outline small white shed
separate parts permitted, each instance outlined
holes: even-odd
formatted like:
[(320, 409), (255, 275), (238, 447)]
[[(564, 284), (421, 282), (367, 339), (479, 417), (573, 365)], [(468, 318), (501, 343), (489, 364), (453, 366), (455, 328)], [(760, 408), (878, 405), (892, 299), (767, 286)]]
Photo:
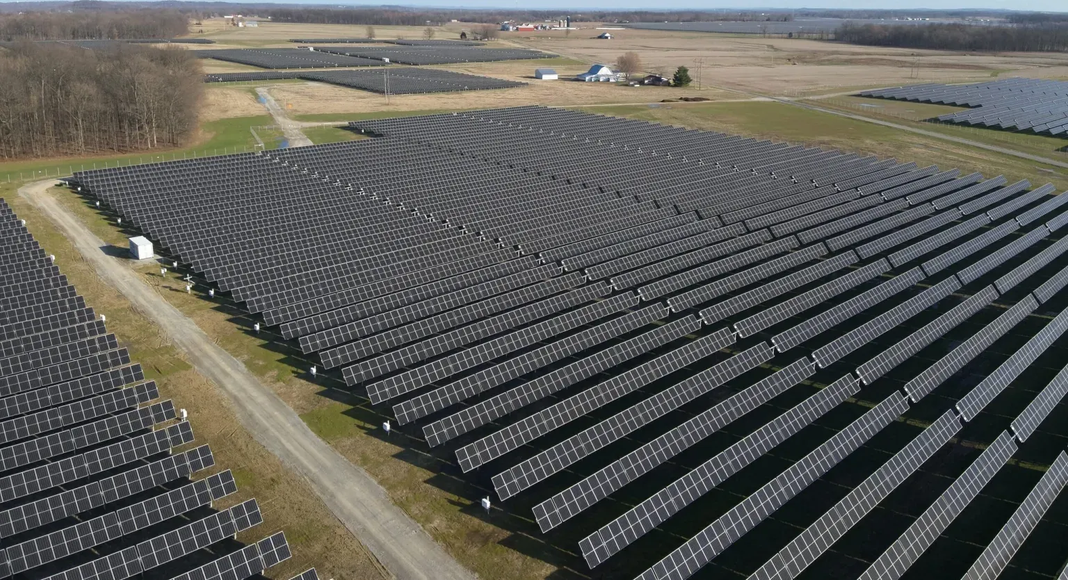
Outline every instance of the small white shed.
[(544, 68), (538, 68), (535, 72), (535, 78), (542, 80), (556, 80), (559, 78), (557, 73), (554, 69)]
[(131, 256), (135, 259), (142, 260), (151, 259), (154, 254), (153, 245), (151, 241), (142, 236), (137, 236), (129, 238), (129, 248)]

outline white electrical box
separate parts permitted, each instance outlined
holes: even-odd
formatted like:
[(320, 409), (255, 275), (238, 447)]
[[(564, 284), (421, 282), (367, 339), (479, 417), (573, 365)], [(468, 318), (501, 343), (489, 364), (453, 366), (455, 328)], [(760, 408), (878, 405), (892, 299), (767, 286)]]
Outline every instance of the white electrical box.
[(129, 248), (131, 256), (135, 259), (142, 260), (151, 259), (154, 255), (152, 242), (143, 236), (129, 237)]

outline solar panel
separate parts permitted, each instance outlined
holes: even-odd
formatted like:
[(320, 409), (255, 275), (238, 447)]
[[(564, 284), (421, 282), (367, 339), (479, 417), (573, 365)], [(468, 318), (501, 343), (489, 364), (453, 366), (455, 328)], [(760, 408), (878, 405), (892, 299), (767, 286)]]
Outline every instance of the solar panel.
[(1012, 557), (1027, 538), (1068, 481), (1068, 454), (1062, 451), (1054, 462), (969, 570), (964, 578), (995, 580), (1007, 566)]
[[(1004, 176), (997, 177), (983, 181), (974, 185), (945, 196), (934, 199), (934, 195), (918, 201), (927, 201), (933, 198), (932, 205), (938, 210), (942, 210), (959, 204), (972, 198), (987, 192), (1008, 182)], [(1025, 182), (1021, 189), (1029, 186), (1029, 182)], [(962, 208), (962, 213), (965, 213)]]
[(758, 282), (816, 259), (826, 254), (826, 248), (821, 244), (815, 244), (770, 261), (762, 263), (757, 266), (717, 280), (711, 283), (669, 298), (666, 302), (674, 312), (678, 313), (698, 304), (703, 303), (732, 291)]
[[(1055, 241), (1052, 246), (1043, 250), (1033, 257), (994, 282), (995, 286), (1002, 295), (1021, 282), (1032, 276), (1039, 270), (1048, 265), (1068, 249), (1068, 238), (1062, 238)], [(1034, 231), (1040, 233), (1044, 229), (1039, 229)]]
[[(989, 219), (984, 215), (979, 215), (936, 234), (925, 238), (923, 240), (891, 254), (888, 259), (895, 267), (899, 267), (956, 240), (965, 235), (972, 232), (989, 223)], [(936, 220), (937, 216), (926, 221)]]
[(9, 574), (18, 574), (133, 533), (211, 503), (237, 491), (232, 474), (228, 470), (118, 510), (53, 532), (44, 536), (6, 547), (3, 551)]
[[(958, 244), (952, 249), (924, 262), (921, 266), (928, 275), (932, 275), (964, 259), (974, 253), (1003, 238), (1018, 229), (1018, 225), (1010, 222), (993, 228), (974, 238)], [(978, 273), (968, 269), (969, 275)], [(980, 216), (984, 221), (986, 216)]]
[(1021, 226), (1029, 224), (1041, 218), (1047, 214), (1059, 208), (1066, 203), (1068, 203), (1068, 197), (1060, 195), (1055, 195), (1034, 208), (1016, 216), (1015, 219)]
[(462, 324), (475, 321), (579, 286), (584, 281), (580, 273), (572, 273), (450, 311), (423, 319), (347, 344), (321, 352), (320, 357), (325, 368), (332, 368), (386, 351), (390, 349), (428, 336), (446, 331)]
[(117, 580), (123, 580), (147, 570), (151, 570), (169, 563), (181, 557), (227, 538), (261, 523), (262, 519), (256, 500), (250, 499), (227, 510), (221, 511), (166, 534), (124, 549), (114, 554), (90, 561), (68, 571), (49, 576), (44, 580), (72, 580), (76, 578), (90, 578), (105, 577)]
[[(935, 341), (943, 337), (948, 332), (992, 302), (998, 295), (992, 286), (987, 286), (952, 309), (858, 367), (855, 374), (866, 384), (871, 384), (887, 372)], [(917, 402), (920, 397), (915, 397), (912, 402)]]
[(0, 536), (5, 538), (73, 516), (160, 486), (168, 482), (188, 477), (201, 470), (214, 465), (214, 458), (207, 446), (200, 446), (184, 453), (177, 454), (77, 487), (0, 512)]
[[(854, 229), (840, 235), (825, 240), (825, 244), (833, 252), (839, 251), (845, 248), (851, 247), (862, 241), (905, 225), (934, 212), (933, 205), (925, 204), (914, 208), (896, 213), (888, 217)], [(884, 205), (892, 206), (892, 202)]]
[(746, 318), (733, 325), (739, 336), (746, 337), (786, 320), (795, 315), (815, 307), (834, 297), (866, 282), (891, 269), (889, 262), (882, 259), (852, 271), (818, 287)]
[(593, 452), (713, 389), (769, 360), (774, 352), (764, 344), (758, 344), (623, 411), (556, 446), (493, 477), (492, 481), (500, 499), (507, 499), (533, 484), (561, 470)]
[(712, 305), (700, 311), (700, 315), (705, 324), (711, 325), (732, 315), (757, 306), (771, 299), (836, 272), (858, 261), (856, 254), (850, 251), (829, 258), (818, 263), (738, 295)]
[(942, 416), (917, 436), (841, 500), (767, 561), (749, 577), (753, 580), (791, 580), (799, 575), (910, 476), (914, 473), (961, 429), (961, 422), (952, 411), (946, 411)]
[[(788, 251), (797, 247), (798, 243), (794, 237), (785, 238), (744, 251), (735, 253), (734, 249), (725, 250), (724, 254), (729, 256), (718, 260), (651, 283), (639, 288), (638, 292), (643, 301), (649, 301), (737, 269)], [(617, 285), (617, 278), (612, 278), (613, 285), (616, 289), (627, 287)]]
[[(972, 265), (968, 266), (957, 272), (957, 276), (964, 284), (968, 284), (1014, 257), (1021, 252), (1046, 238), (1048, 232), (1045, 227), (1040, 227), (1014, 240), (1010, 243), (998, 249), (983, 257)], [(1002, 289), (995, 284), (1001, 293), (1005, 293)]]
[(1061, 400), (1068, 394), (1068, 366), (1059, 372), (1039, 393), (1022, 413), (1012, 422), (1011, 430), (1020, 442), (1026, 441)]
[[(405, 366), (411, 366), (433, 356), (458, 349), (490, 336), (512, 330), (524, 324), (561, 312), (610, 293), (610, 288), (603, 284), (592, 284), (493, 317), (480, 320), (470, 325), (428, 338), (422, 341), (345, 368), (343, 374), (347, 384), (353, 385), (382, 375)], [(623, 302), (630, 306), (637, 302), (637, 295), (617, 295), (618, 301), (605, 300), (616, 306)], [(400, 386), (406, 393), (413, 387), (386, 380), (390, 387)], [(569, 318), (583, 318), (591, 313), (581, 312)], [(546, 327), (536, 324), (533, 328), (543, 332)]]
[(960, 218), (962, 214), (955, 209), (941, 213), (915, 224), (857, 247), (856, 251), (862, 258), (866, 259), (935, 230)]
[(1006, 187), (1002, 188), (994, 192), (960, 205), (960, 209), (964, 215), (968, 215), (992, 205), (997, 204), (1022, 191), (1028, 188), (1030, 184), (1026, 179)]
[(715, 332), (700, 338), (621, 374), (615, 376), (589, 389), (519, 421), (495, 433), (458, 450), (457, 459), (464, 472), (469, 471), (608, 403), (673, 373), (701, 359), (709, 356), (734, 342), (734, 335), (726, 329), (720, 329)]
[(448, 385), (396, 405), (393, 409), (398, 423), (404, 425), (528, 373), (627, 333), (667, 316), (667, 312), (661, 305), (657, 304), (612, 320), (532, 351), (469, 376)]
[(319, 580), (319, 576), (314, 568), (307, 570), (296, 576), (289, 580)]
[(1064, 268), (1034, 290), (1033, 295), (1039, 303), (1045, 303), (1051, 299), (1063, 289), (1068, 282), (1068, 267)]
[(627, 454), (533, 509), (543, 533), (581, 512), (625, 485), (647, 473), (676, 455), (809, 377), (815, 372), (810, 362), (802, 359), (735, 394), (637, 449)]
[(894, 394), (832, 437), (756, 492), (752, 494), (680, 547), (637, 577), (643, 580), (670, 578), (679, 580), (689, 577), (818, 478), (890, 423), (908, 408), (907, 400), (898, 394)]
[(813, 352), (812, 357), (822, 369), (829, 365), (887, 332), (959, 289), (960, 285), (955, 278), (950, 278), (931, 287), (910, 299), (841, 336)]
[(1055, 190), (1051, 183), (1039, 188), (1031, 191), (1026, 194), (1015, 198), (1009, 202), (995, 207), (987, 211), (988, 216), (995, 221), (1012, 214), (1021, 208), (1041, 199)]
[(1037, 307), (1037, 303), (1030, 295), (1009, 308), (994, 321), (969, 338), (907, 383), (903, 388), (913, 401), (917, 401), (932, 391), (988, 347), (1029, 314)]
[(283, 532), (279, 532), (273, 535), (183, 574), (176, 576), (172, 580), (243, 580), (259, 574), (274, 565), (291, 558), (291, 551)]
[(642, 355), (699, 329), (701, 324), (696, 318), (690, 317), (672, 322), (579, 360), (492, 398), (482, 401), (446, 418), (424, 426), (423, 431), (428, 444), (435, 446), (474, 429), (508, 413), (598, 374), (635, 357)]
[(783, 352), (804, 342), (880, 302), (884, 301), (925, 278), (919, 268), (914, 269), (892, 278), (861, 294), (824, 312), (774, 336), (770, 341), (779, 352)]
[[(847, 398), (854, 391), (855, 381), (840, 380), (774, 419), (763, 427), (706, 462), (661, 491), (580, 541), (580, 546), (589, 566), (595, 567), (658, 525), (757, 458), (763, 452), (776, 446)], [(569, 498), (571, 502), (556, 505), (551, 498), (534, 509), (540, 526), (545, 531), (572, 517), (592, 503), (587, 501), (583, 493), (564, 493), (553, 498)], [(802, 375), (809, 376), (814, 370), (812, 364), (802, 359), (788, 366), (777, 382), (787, 382)], [(610, 480), (601, 478), (602, 485), (619, 486)], [(599, 495), (598, 499), (606, 496), (613, 490), (609, 489)], [(597, 493), (596, 487), (586, 493)], [(661, 450), (674, 453), (681, 450)]]
[(908, 569), (939, 536), (982, 489), (1015, 451), (1017, 447), (1008, 432), (1003, 432), (935, 502), (860, 576), (862, 580), (883, 580), (900, 578)]
[(965, 421), (970, 421), (1042, 354), (1068, 329), (1068, 309), (1056, 316), (1034, 336), (995, 370), (989, 374), (954, 405)]

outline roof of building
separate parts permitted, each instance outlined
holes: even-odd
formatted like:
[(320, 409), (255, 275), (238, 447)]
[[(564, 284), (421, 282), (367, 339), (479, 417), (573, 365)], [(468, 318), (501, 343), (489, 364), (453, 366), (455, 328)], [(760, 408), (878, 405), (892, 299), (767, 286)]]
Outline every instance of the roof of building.
[(550, 68), (539, 68), (535, 70), (536, 74), (557, 74), (555, 70)]

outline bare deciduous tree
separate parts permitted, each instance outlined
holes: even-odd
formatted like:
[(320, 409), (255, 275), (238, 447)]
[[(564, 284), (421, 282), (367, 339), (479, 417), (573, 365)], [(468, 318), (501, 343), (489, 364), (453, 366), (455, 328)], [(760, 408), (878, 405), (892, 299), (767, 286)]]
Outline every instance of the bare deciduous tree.
[(433, 27), (428, 26), (424, 29), (423, 34), (423, 38), (426, 40), (432, 40), (435, 35), (435, 31)]
[(367, 25), (365, 34), (367, 39), (373, 39), (376, 37), (375, 34), (375, 30), (373, 26), (368, 26)]
[(499, 27), (491, 24), (484, 24), (475, 29), (474, 34), (476, 40), (491, 40), (499, 38)]
[(617, 58), (616, 65), (618, 73), (619, 72), (625, 73), (628, 77), (640, 73), (642, 69), (642, 65), (640, 57), (636, 52), (628, 52)]
[(0, 137), (0, 158), (20, 158), (137, 150), (182, 145), (196, 129), (203, 90), (203, 73), (197, 58), (185, 49), (163, 49), (125, 44), (98, 50), (87, 50), (60, 45), (27, 42), (11, 46), (0, 58)]

